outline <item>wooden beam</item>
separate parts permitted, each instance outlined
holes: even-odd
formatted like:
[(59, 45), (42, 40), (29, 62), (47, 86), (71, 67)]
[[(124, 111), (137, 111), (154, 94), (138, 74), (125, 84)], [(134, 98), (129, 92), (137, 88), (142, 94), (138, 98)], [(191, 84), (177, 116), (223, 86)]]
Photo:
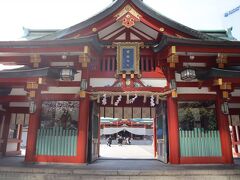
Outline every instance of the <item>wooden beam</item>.
[(203, 46), (205, 47), (199, 46), (188, 46), (178, 45), (176, 51), (179, 52), (194, 52), (211, 53), (240, 53), (240, 48), (235, 48), (231, 47), (233, 48), (219, 47), (209, 47)]
[(178, 94), (178, 96), (177, 100), (185, 101), (200, 100), (200, 101), (203, 100), (205, 101), (210, 100), (214, 100), (216, 99), (216, 95), (214, 94)]
[(28, 101), (28, 100), (27, 96), (1, 96), (0, 99), (0, 103), (13, 102), (24, 102)]

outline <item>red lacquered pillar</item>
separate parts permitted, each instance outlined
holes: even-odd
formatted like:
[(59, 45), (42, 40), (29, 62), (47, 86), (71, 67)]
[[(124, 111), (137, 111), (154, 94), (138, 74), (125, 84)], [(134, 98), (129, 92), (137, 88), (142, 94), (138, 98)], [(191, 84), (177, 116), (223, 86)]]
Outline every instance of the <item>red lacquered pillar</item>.
[(89, 96), (90, 95), (86, 94), (86, 97), (80, 99), (79, 115), (78, 128), (78, 132), (77, 149), (77, 155), (79, 159), (79, 163), (86, 163), (87, 161), (88, 136), (89, 115), (89, 102), (90, 104)]
[(217, 117), (218, 126), (220, 134), (221, 142), (221, 146), (223, 162), (227, 164), (232, 164), (233, 162), (232, 150), (232, 146), (230, 134), (228, 118), (228, 115), (223, 114), (223, 113), (221, 110), (221, 106), (224, 101), (222, 97), (222, 93), (223, 92), (219, 91), (217, 93), (216, 107)]
[(31, 113), (29, 116), (29, 122), (27, 138), (26, 152), (25, 161), (28, 162), (33, 162), (35, 161), (35, 157), (37, 136), (38, 129), (40, 124), (41, 106), (41, 95), (39, 91), (38, 93), (36, 93), (35, 101), (36, 105), (36, 109), (35, 113)]
[(175, 99), (173, 99), (171, 95), (168, 95), (167, 100), (167, 104), (168, 122), (168, 130), (169, 148), (169, 162), (172, 164), (179, 164), (180, 162), (180, 151), (179, 146), (180, 148), (179, 141), (179, 133), (178, 114), (178, 109), (177, 103)]
[(2, 151), (2, 155), (5, 156), (6, 154), (7, 146), (9, 131), (10, 124), (11, 118), (11, 112), (7, 111), (9, 110), (7, 108), (5, 114), (4, 112), (5, 116), (4, 125), (2, 138), (3, 140), (2, 146), (2, 150), (0, 151)]
[[(178, 107), (176, 98), (173, 98), (171, 93), (167, 97), (167, 101), (168, 127), (168, 131), (169, 149), (169, 162), (172, 164), (179, 164), (180, 162), (180, 151), (179, 132), (178, 111)], [(170, 81), (173, 79), (175, 79), (175, 70), (173, 69), (169, 69), (168, 76), (168, 85), (170, 88)]]

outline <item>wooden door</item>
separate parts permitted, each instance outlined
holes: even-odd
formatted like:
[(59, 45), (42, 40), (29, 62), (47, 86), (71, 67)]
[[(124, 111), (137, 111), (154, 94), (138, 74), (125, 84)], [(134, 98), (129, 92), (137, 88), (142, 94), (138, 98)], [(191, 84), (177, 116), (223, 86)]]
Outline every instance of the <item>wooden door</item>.
[(90, 104), (90, 115), (89, 124), (88, 141), (88, 162), (90, 163), (98, 159), (99, 149), (99, 120), (100, 122), (99, 115), (99, 105), (94, 101), (93, 100)]
[(161, 162), (167, 163), (168, 161), (168, 143), (167, 120), (167, 110), (166, 101), (161, 101), (157, 107), (156, 105), (156, 128), (157, 146), (157, 156), (158, 160), (163, 161)]

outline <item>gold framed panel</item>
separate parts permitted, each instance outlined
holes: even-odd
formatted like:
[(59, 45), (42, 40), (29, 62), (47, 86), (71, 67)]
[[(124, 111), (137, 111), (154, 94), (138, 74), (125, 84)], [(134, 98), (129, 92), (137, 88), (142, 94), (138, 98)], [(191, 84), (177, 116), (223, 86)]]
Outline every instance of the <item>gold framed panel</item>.
[[(119, 43), (116, 43), (117, 47), (117, 74), (124, 74), (122, 73), (130, 74), (134, 73), (135, 74), (140, 74), (139, 64), (140, 58), (140, 48), (143, 44), (144, 43), (128, 42), (121, 43), (123, 42)], [(124, 61), (125, 61), (124, 57), (124, 52), (125, 50), (129, 50), (134, 53), (132, 54), (130, 54), (132, 58), (130, 58), (129, 67), (129, 68), (124, 67)]]

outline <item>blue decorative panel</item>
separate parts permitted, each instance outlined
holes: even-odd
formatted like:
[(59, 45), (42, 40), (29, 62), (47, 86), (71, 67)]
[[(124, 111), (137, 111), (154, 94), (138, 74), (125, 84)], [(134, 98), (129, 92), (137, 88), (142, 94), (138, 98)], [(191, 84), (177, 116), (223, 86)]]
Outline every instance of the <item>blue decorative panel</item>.
[(134, 71), (134, 48), (123, 48), (122, 51), (122, 70), (125, 71)]

